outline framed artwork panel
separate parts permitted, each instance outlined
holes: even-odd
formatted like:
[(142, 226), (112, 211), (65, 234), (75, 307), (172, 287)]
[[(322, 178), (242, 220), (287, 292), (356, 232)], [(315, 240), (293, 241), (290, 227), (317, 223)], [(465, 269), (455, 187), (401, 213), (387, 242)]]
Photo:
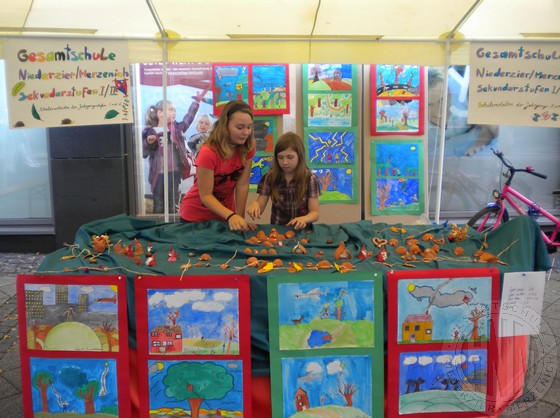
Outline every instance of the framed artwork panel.
[(175, 413), (193, 416), (233, 416), (252, 417), (250, 396), (251, 376), (249, 277), (242, 275), (224, 275), (190, 276), (145, 277), (134, 280), (137, 320), (138, 377), (140, 400), (140, 417), (147, 417), (157, 413), (163, 414), (171, 408)]
[(393, 135), (423, 135), (424, 131), (424, 67), (415, 65), (402, 65), (372, 65), (370, 70), (371, 100), (372, 115), (370, 115), (372, 136)]
[(308, 158), (309, 165), (327, 165), (331, 164), (335, 165), (346, 164), (355, 167), (357, 163), (357, 128), (344, 129), (340, 128), (304, 128), (304, 141)]
[(383, 413), (383, 294), (381, 273), (354, 273), (349, 275), (335, 277), (331, 274), (269, 276), (268, 281), (269, 332), (271, 365), (271, 385), (273, 417), (289, 417), (303, 411), (319, 416), (334, 411), (340, 416), (376, 416)]
[(290, 110), (289, 89), (289, 68), (288, 64), (253, 64), (251, 67), (251, 82), (252, 105), (254, 115), (289, 114)]
[(357, 177), (358, 173), (353, 167), (321, 166), (315, 166), (310, 169), (318, 177), (321, 187), (321, 194), (319, 198), (320, 203), (356, 203), (358, 200), (358, 181)]
[(129, 417), (131, 408), (129, 387), (118, 382), (129, 382), (128, 327), (126, 309), (126, 277), (108, 275), (98, 276), (66, 276), (18, 275), (17, 280), (18, 314), (19, 318), (20, 354), (24, 418), (37, 417), (47, 414), (105, 414), (121, 417)]
[(356, 84), (356, 65), (350, 64), (305, 64), (302, 69), (303, 76), (307, 75), (307, 79), (304, 79), (304, 86), (310, 91), (352, 91)]
[(388, 318), (388, 378), (387, 411), (389, 417), (406, 417), (440, 416), (477, 417), (494, 414), (496, 405), (497, 333), (499, 302), (499, 270), (495, 268), (479, 268), (475, 269), (446, 269), (415, 271), (390, 271), (387, 276)]
[(418, 215), (424, 213), (424, 161), (423, 142), (419, 140), (398, 140), (372, 140), (370, 148), (371, 156), (371, 201), (372, 215), (395, 214), (407, 214)]
[(352, 92), (346, 93), (347, 92), (311, 92), (304, 96), (304, 123), (310, 127), (325, 127), (329, 126), (348, 127), (356, 125), (355, 108), (355, 96)]
[(213, 89), (213, 113), (214, 117), (218, 117), (221, 113), (223, 106), (228, 102), (232, 100), (242, 100), (251, 105), (249, 101), (249, 83), (250, 77), (248, 64), (222, 64), (218, 63), (212, 65)]

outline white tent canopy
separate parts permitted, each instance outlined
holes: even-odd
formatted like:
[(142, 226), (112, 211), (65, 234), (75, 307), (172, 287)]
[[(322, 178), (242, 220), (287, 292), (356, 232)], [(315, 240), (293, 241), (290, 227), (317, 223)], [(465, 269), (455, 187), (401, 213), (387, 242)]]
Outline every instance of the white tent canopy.
[[(407, 63), (421, 65), (442, 65), (446, 64), (444, 38), (452, 32), (452, 63), (467, 63), (469, 41), (519, 41), (560, 39), (560, 0), (546, 0), (405, 0), (239, 0), (21, 0), (15, 1), (1, 0), (0, 37), (78, 37), (126, 40), (129, 45), (129, 57), (132, 62), (162, 61), (161, 37), (178, 42), (169, 44), (168, 61), (207, 62), (278, 62), (301, 63), (319, 62), (372, 63)], [(0, 44), (0, 59), (4, 52)]]

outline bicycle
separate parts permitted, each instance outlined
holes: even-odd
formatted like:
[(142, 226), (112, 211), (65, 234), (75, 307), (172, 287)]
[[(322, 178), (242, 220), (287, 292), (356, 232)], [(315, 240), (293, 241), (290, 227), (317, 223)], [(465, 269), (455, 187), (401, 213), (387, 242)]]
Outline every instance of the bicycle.
[[(504, 153), (492, 148), (492, 152), (500, 159), (502, 163), (507, 169), (503, 174), (507, 179), (501, 191), (497, 189), (493, 191), (494, 202), (490, 203), (473, 216), (466, 224), (482, 233), (496, 229), (500, 224), (509, 220), (509, 213), (506, 207), (506, 201), (518, 214), (531, 216), (535, 218), (543, 216), (553, 223), (553, 230), (545, 232), (541, 227), (541, 232), (549, 253), (556, 253), (560, 244), (558, 233), (560, 228), (560, 220), (552, 214), (539, 206), (539, 205), (516, 190), (511, 185), (514, 175), (519, 172), (524, 172), (543, 179), (547, 179), (546, 175), (536, 172), (533, 167), (529, 166), (522, 168), (516, 168), (504, 157)], [(518, 201), (528, 206), (528, 211), (523, 210)]]

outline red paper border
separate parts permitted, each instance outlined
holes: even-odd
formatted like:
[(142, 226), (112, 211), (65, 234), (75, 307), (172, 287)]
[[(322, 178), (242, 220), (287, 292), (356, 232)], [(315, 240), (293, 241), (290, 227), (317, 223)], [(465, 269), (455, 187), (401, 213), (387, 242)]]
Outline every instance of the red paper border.
[[(216, 92), (216, 85), (215, 81), (216, 73), (216, 69), (222, 67), (247, 67), (247, 76), (248, 80), (247, 87), (247, 103), (252, 107), (252, 76), (251, 65), (247, 63), (212, 63), (212, 81), (213, 113), (214, 117), (219, 117), (221, 114), (223, 106), (218, 106), (218, 96)], [(239, 98), (235, 97), (230, 100), (236, 100)]]
[(370, 136), (419, 136), (424, 135), (425, 125), (425, 120), (424, 115), (425, 111), (424, 78), (425, 80), (424, 66), (419, 66), (419, 94), (415, 96), (391, 96), (391, 99), (404, 99), (419, 100), (419, 117), (418, 132), (376, 132), (377, 99), (388, 100), (389, 98), (378, 97), (377, 92), (376, 65), (370, 65), (370, 88), (371, 92), (370, 97), (370, 106), (371, 110), (370, 117)]
[[(250, 279), (248, 275), (233, 275), (197, 275), (173, 276), (139, 277), (135, 279), (134, 286), (136, 310), (136, 321), (138, 364), (138, 390), (140, 401), (140, 418), (149, 418), (149, 405), (148, 374), (139, 372), (147, 369), (148, 360), (199, 360), (241, 360), (243, 364), (243, 417), (252, 418), (251, 393), (251, 345), (250, 322)], [(240, 355), (155, 355), (149, 353), (148, 337), (147, 289), (205, 289), (225, 288), (239, 289), (239, 339)]]
[[(126, 284), (126, 276), (120, 275), (18, 275), (16, 285), (18, 318), (23, 319), (18, 321), (21, 374), (21, 382), (23, 402), (24, 417), (34, 418), (31, 389), (30, 364), (30, 358), (107, 359), (115, 360), (117, 364), (117, 383), (130, 381), (128, 335)], [(78, 351), (33, 350), (27, 348), (27, 339), (25, 303), (25, 284), (104, 285), (116, 286), (118, 290), (118, 309), (117, 314), (118, 318), (119, 352)], [(119, 417), (131, 417), (131, 402), (129, 385), (118, 384), (118, 391)]]
[[(277, 115), (290, 113), (290, 89), (289, 64), (281, 64), (279, 63), (275, 64), (271, 64), (255, 63), (250, 65), (250, 72), (251, 78), (249, 84), (249, 91), (251, 103), (251, 107), (253, 108), (253, 112), (255, 116)], [(286, 99), (286, 107), (282, 109), (255, 109), (253, 101), (253, 66), (283, 66), (285, 69), (285, 77)]]
[(480, 277), (491, 277), (492, 281), (491, 289), (490, 328), (490, 342), (468, 342), (468, 349), (487, 349), (487, 390), (485, 411), (413, 413), (409, 414), (399, 414), (399, 385), (400, 373), (394, 373), (388, 372), (387, 395), (387, 417), (425, 418), (430, 417), (453, 417), (470, 418), (496, 414), (491, 399), (497, 397), (496, 372), (497, 350), (498, 346), (497, 333), (499, 305), (500, 274), (498, 268), (470, 268), (468, 269), (446, 269), (411, 271), (391, 271), (387, 273), (387, 293), (388, 303), (387, 318), (388, 322), (387, 339), (388, 354), (387, 359), (388, 370), (400, 370), (400, 353), (413, 352), (447, 350), (441, 343), (403, 344), (397, 344), (398, 296), (398, 281), (405, 279), (473, 278)]

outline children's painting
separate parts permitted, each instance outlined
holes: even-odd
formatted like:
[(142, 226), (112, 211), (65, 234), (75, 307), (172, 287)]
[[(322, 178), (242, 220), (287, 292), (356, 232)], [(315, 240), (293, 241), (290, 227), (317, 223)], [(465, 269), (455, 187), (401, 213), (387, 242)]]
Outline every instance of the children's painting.
[(308, 160), (311, 165), (316, 164), (322, 165), (331, 164), (352, 164), (356, 163), (356, 157), (355, 153), (356, 145), (356, 134), (355, 129), (351, 129), (343, 130), (334, 128), (317, 131), (306, 128), (305, 132)]
[(336, 202), (343, 203), (352, 203), (357, 201), (357, 179), (355, 170), (351, 167), (337, 167), (326, 166), (322, 167), (315, 167), (311, 168), (312, 172), (318, 177), (321, 187), (321, 194), (319, 198), (320, 203), (332, 203)]
[(201, 361), (186, 360), (182, 361), (150, 360), (147, 364), (147, 371), (149, 382), (149, 417), (165, 416), (198, 418), (217, 417), (243, 417), (249, 416), (245, 410), (249, 405), (244, 404), (243, 389), (243, 362), (235, 360)]
[(282, 392), (283, 414), (274, 416), (289, 417), (307, 416), (320, 417), (347, 417), (362, 418), (379, 416), (373, 413), (372, 394), (376, 386), (383, 386), (382, 381), (374, 381), (372, 374), (372, 357), (365, 355), (341, 355), (339, 356), (301, 357), (283, 358), (281, 362), (283, 388)]
[(128, 331), (126, 297), (126, 277), (110, 275), (67, 275), (63, 276), (47, 275), (17, 275), (18, 317), (23, 319), (19, 323), (21, 379), (24, 418), (83, 415), (105, 417), (109, 416), (130, 417), (130, 391), (127, 385), (118, 385), (117, 382), (129, 382)]
[(269, 154), (273, 153), (275, 141), (278, 135), (277, 132), (277, 116), (255, 116), (253, 123), (253, 132), (256, 143), (256, 153), (259, 154), (265, 153)]
[(343, 90), (352, 90), (354, 82), (355, 66), (351, 64), (309, 64), (303, 66), (303, 73), (307, 75), (307, 90), (315, 90), (330, 91), (334, 90), (338, 91)]
[(458, 278), (398, 280), (398, 306), (397, 341), (402, 344), (445, 343), (461, 341), (470, 342), (485, 342), (489, 340), (490, 314), (490, 308), (492, 301), (492, 282), (491, 277), (472, 278)]
[(494, 413), (495, 403), (489, 396), (495, 393), (497, 363), (497, 323), (499, 303), (500, 274), (498, 268), (477, 268), (441, 269), (414, 271), (387, 271), (388, 328), (387, 337), (387, 361), (389, 370), (387, 392), (387, 417), (396, 417), (407, 415), (412, 417), (435, 416), (447, 417), (451, 413), (460, 412), (462, 417), (474, 418)]
[(255, 190), (258, 184), (262, 178), (270, 169), (271, 164), (274, 157), (271, 155), (257, 155), (253, 157), (252, 166), (250, 177), (250, 187)]
[(354, 109), (353, 102), (353, 93), (325, 92), (327, 93), (309, 93), (306, 98), (305, 111), (307, 118), (304, 122), (310, 127), (322, 127), (329, 126), (348, 127), (354, 125), (353, 116)]
[(24, 287), (26, 332), (27, 336), (27, 348), (37, 350), (100, 351), (119, 351), (118, 294), (117, 286), (105, 285), (56, 284), (45, 282), (43, 283), (25, 283)]
[(419, 413), (446, 413), (441, 416), (449, 416), (448, 413), (456, 412), (476, 412), (480, 413), (486, 411), (486, 401), (488, 381), (488, 362), (487, 349), (468, 349), (459, 350), (439, 350), (416, 352), (404, 352), (399, 355), (399, 415)]
[(424, 162), (422, 144), (420, 140), (407, 141), (397, 140), (372, 140), (371, 145), (371, 183), (372, 187), (371, 196), (372, 215), (395, 214), (410, 214), (415, 215), (422, 214), (424, 210), (423, 160)]
[(212, 64), (213, 82), (214, 116), (219, 116), (224, 105), (231, 100), (242, 100), (249, 103), (249, 66), (242, 64), (238, 65), (230, 64)]
[(150, 353), (155, 354), (175, 355), (180, 354), (192, 354), (199, 355), (203, 354), (224, 355), (239, 354), (239, 297), (236, 289), (219, 288), (213, 289), (206, 288), (182, 289), (148, 289), (147, 296), (148, 329)]
[(372, 115), (372, 120), (375, 120), (375, 129), (372, 133), (373, 136), (383, 135), (419, 135), (423, 125), (423, 121), (420, 117), (420, 100), (414, 99), (391, 99), (387, 100), (377, 99), (374, 104), (374, 115)]
[(250, 87), (252, 91), (252, 97), (253, 111), (255, 115), (278, 114), (285, 114), (289, 113), (289, 72), (287, 64), (253, 64), (251, 67), (251, 77), (252, 83)]
[(213, 417), (251, 417), (251, 350), (249, 276), (230, 274), (226, 275), (199, 275), (142, 277), (134, 282), (136, 309), (138, 368), (138, 389), (140, 400), (140, 418), (168, 416), (200, 418)]
[(105, 417), (114, 416), (127, 417), (119, 413), (118, 377), (122, 383), (125, 378), (117, 376), (116, 361), (111, 359), (82, 359), (74, 358), (70, 359), (50, 358), (30, 358), (29, 369), (32, 388), (32, 403), (33, 417), (54, 416), (74, 416), (81, 415)]
[(404, 97), (419, 97), (423, 92), (423, 68), (415, 65), (406, 65), (401, 64), (397, 65), (371, 65), (371, 85), (375, 87), (375, 95), (381, 98)]
[(357, 272), (342, 278), (318, 271), (314, 273), (271, 276), (267, 278), (272, 409), (275, 417), (333, 416), (342, 417), (374, 417), (383, 415), (384, 394), (383, 275), (379, 272)]
[(424, 84), (424, 68), (413, 65), (372, 65), (370, 69), (372, 94), (371, 95), (371, 135), (375, 136), (382, 135), (422, 135), (424, 131), (424, 113), (423, 104)]
[(352, 347), (374, 347), (374, 326), (375, 322), (373, 306), (374, 294), (373, 281), (355, 281), (321, 282), (282, 283), (278, 285), (278, 304), (283, 307), (278, 313), (279, 332), (280, 340), (279, 346), (280, 350)]

